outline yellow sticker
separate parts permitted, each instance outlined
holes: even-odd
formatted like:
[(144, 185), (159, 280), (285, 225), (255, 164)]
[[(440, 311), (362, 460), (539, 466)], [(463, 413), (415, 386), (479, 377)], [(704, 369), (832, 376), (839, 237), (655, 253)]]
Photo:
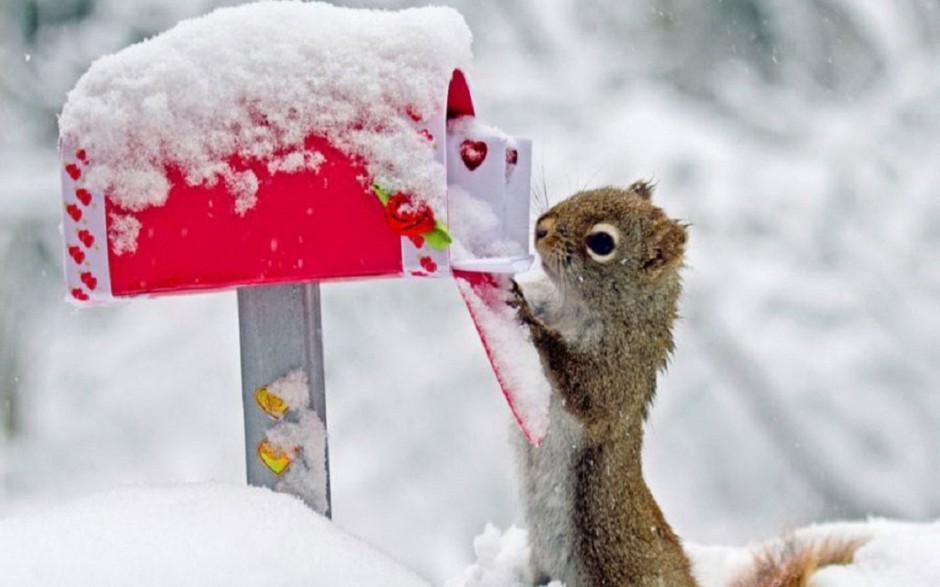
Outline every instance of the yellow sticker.
[(274, 474), (279, 476), (285, 472), (292, 462), (292, 454), (280, 450), (271, 445), (271, 443), (266, 439), (260, 442), (257, 446), (257, 453), (260, 459)]
[(282, 398), (271, 392), (266, 386), (262, 386), (256, 389), (254, 396), (257, 403), (261, 410), (274, 419), (279, 420), (288, 412), (290, 408)]

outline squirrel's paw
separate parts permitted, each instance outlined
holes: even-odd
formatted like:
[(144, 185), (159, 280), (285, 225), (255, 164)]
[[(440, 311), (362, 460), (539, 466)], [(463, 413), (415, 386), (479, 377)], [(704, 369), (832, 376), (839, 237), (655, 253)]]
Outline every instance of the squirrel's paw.
[(506, 302), (509, 307), (517, 310), (517, 316), (522, 323), (530, 324), (534, 323), (538, 320), (534, 314), (519, 285), (514, 279), (510, 280), (511, 285), (510, 290), (511, 298)]
[(507, 305), (515, 309), (517, 313), (517, 318), (519, 322), (528, 326), (533, 335), (540, 333), (547, 333), (551, 330), (535, 313), (518, 284), (515, 280), (511, 280), (511, 299), (507, 301)]

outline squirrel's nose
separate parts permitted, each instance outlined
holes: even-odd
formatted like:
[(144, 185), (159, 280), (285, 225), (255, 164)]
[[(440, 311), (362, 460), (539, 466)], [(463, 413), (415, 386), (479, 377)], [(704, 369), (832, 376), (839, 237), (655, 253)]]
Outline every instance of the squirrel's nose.
[(542, 218), (537, 223), (535, 231), (535, 241), (537, 242), (547, 236), (554, 227), (555, 223), (555, 218)]

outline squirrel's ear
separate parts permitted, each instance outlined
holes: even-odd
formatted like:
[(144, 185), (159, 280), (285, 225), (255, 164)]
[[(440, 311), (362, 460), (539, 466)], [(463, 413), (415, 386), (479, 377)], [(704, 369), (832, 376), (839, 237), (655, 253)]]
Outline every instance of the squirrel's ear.
[(648, 241), (650, 243), (643, 266), (651, 275), (656, 276), (665, 268), (679, 265), (682, 261), (688, 236), (686, 226), (670, 219), (660, 212), (654, 220), (652, 226), (652, 234)]
[(628, 192), (630, 192), (644, 200), (651, 201), (655, 187), (655, 185), (644, 180), (640, 180), (635, 182), (628, 187)]

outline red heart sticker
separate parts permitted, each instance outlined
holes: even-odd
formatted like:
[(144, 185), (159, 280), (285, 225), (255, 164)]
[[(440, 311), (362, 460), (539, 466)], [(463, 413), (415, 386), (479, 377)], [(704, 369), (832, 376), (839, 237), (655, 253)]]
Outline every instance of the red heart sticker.
[(76, 299), (80, 301), (85, 301), (89, 300), (89, 296), (80, 288), (72, 288), (70, 294)]
[(87, 190), (82, 188), (78, 188), (75, 193), (77, 198), (83, 205), (87, 206), (91, 203), (92, 197), (91, 193)]
[(485, 142), (479, 141), (473, 141), (468, 139), (463, 141), (460, 146), (460, 152), (462, 160), (470, 171), (473, 171), (482, 164), (486, 157), (488, 148)]
[(82, 243), (86, 248), (91, 248), (95, 241), (94, 237), (88, 230), (84, 230), (84, 229), (77, 232), (77, 236)]
[(76, 181), (80, 178), (81, 174), (81, 170), (79, 169), (77, 165), (70, 163), (65, 166), (65, 170), (72, 179)]
[(66, 208), (67, 212), (72, 219), (77, 222), (82, 218), (82, 212), (80, 208), (74, 204), (69, 204)]
[(85, 258), (85, 253), (77, 246), (73, 245), (68, 247), (68, 252), (69, 254), (77, 264), (81, 264)]
[(518, 150), (513, 148), (506, 148), (506, 181), (508, 182), (513, 172), (518, 161)]
[(90, 290), (96, 290), (97, 280), (91, 273), (86, 271), (81, 273), (79, 277), (83, 284)]
[(87, 163), (87, 154), (85, 150), (83, 149), (79, 149), (76, 153), (76, 157), (83, 163)]
[(422, 267), (429, 273), (434, 273), (437, 269), (437, 265), (430, 256), (422, 256), (419, 260)]

